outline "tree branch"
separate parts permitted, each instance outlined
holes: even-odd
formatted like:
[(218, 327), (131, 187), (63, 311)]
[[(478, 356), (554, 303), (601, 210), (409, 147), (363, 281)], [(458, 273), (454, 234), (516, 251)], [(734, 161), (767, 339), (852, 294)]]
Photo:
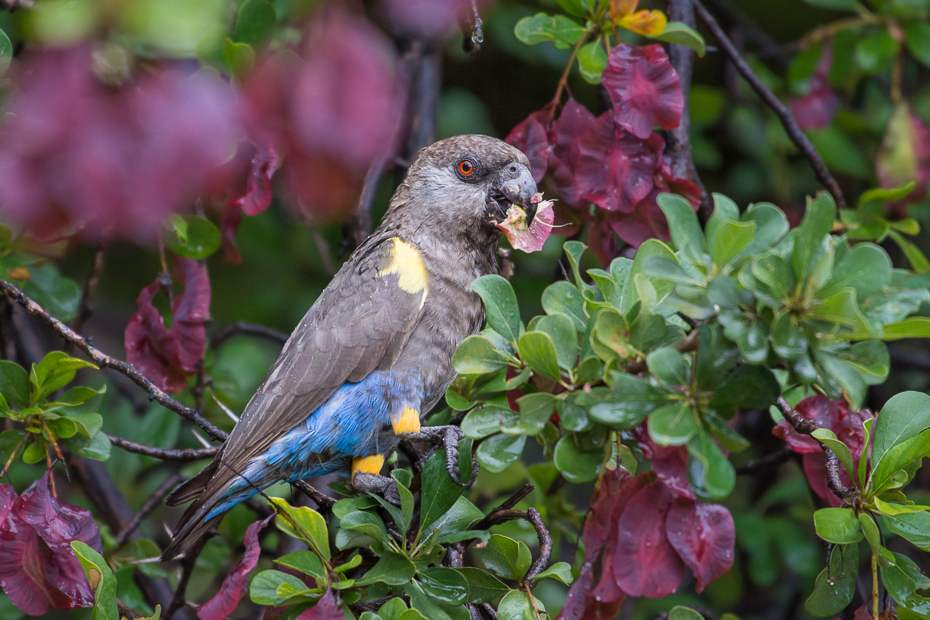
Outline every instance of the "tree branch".
[(789, 447), (785, 446), (765, 456), (755, 460), (750, 461), (744, 465), (735, 467), (736, 475), (755, 474), (781, 464), (788, 460), (793, 453)]
[(151, 457), (164, 461), (189, 462), (207, 458), (211, 458), (217, 454), (220, 448), (218, 446), (196, 449), (165, 449), (147, 446), (130, 441), (120, 437), (104, 433), (111, 443), (129, 452)]
[(27, 296), (14, 284), (0, 279), (0, 289), (9, 298), (17, 303), (30, 313), (46, 323), (66, 341), (72, 343), (88, 355), (95, 364), (101, 367), (108, 367), (118, 371), (130, 378), (138, 385), (147, 391), (150, 399), (155, 401), (203, 429), (213, 441), (225, 441), (229, 435), (205, 419), (197, 410), (186, 406), (172, 398), (130, 364), (116, 359), (105, 354), (91, 345), (88, 340), (51, 315), (38, 304)]
[(149, 516), (162, 501), (171, 490), (183, 477), (178, 474), (172, 474), (160, 485), (146, 501), (140, 509), (133, 517), (119, 532), (116, 538), (116, 550), (120, 549), (128, 540), (138, 527), (142, 520)]
[(253, 324), (242, 321), (239, 321), (225, 326), (216, 332), (210, 339), (210, 348), (215, 349), (219, 347), (230, 339), (238, 335), (251, 335), (267, 339), (282, 345), (288, 340), (289, 334), (261, 325)]
[(522, 584), (533, 590), (535, 586), (535, 577), (546, 569), (552, 552), (552, 539), (542, 520), (540, 515), (536, 508), (530, 507), (527, 511), (526, 519), (532, 524), (536, 530), (540, 546), (539, 555), (532, 564), (522, 580)]
[(332, 507), (337, 501), (326, 495), (305, 481), (303, 480), (292, 483), (294, 487), (301, 491), (317, 504), (321, 511), (331, 511)]
[(774, 111), (781, 121), (789, 137), (807, 159), (821, 184), (832, 194), (839, 208), (846, 208), (846, 203), (839, 185), (827, 168), (816, 149), (798, 125), (790, 111), (762, 82), (751, 69), (711, 14), (703, 6), (699, 0), (693, 0), (695, 9), (698, 15), (715, 36), (724, 52), (738, 71), (762, 100)]

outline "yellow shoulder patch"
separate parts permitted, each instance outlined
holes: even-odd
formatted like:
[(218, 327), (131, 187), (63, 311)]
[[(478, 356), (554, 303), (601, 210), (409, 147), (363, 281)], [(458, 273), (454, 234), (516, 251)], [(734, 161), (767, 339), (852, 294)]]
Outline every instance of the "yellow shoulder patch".
[(418, 433), (421, 428), (420, 418), (418, 410), (412, 407), (405, 407), (400, 416), (394, 419), (392, 415), (392, 425), (395, 435), (402, 435), (414, 433)]
[(410, 294), (422, 293), (421, 308), (425, 302), (428, 290), (428, 272), (418, 250), (413, 246), (398, 237), (390, 239), (392, 245), (389, 264), (378, 272), (380, 276), (395, 274), (399, 276), (398, 284), (401, 289)]
[(378, 475), (384, 463), (384, 456), (380, 454), (376, 454), (363, 457), (357, 457), (353, 459), (351, 467), (351, 474), (353, 479), (357, 473), (364, 473)]

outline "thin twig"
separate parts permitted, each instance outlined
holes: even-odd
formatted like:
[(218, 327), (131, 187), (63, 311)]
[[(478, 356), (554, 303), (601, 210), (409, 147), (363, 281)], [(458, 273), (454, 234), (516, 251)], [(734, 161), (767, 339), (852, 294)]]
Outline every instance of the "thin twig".
[[(855, 489), (848, 488), (843, 485), (840, 476), (840, 467), (837, 455), (824, 443), (817, 441), (824, 453), (828, 488), (841, 500), (845, 500), (855, 493)], [(792, 407), (783, 397), (779, 396), (776, 402), (776, 406), (788, 423), (800, 434), (809, 435), (822, 427), (805, 418)]]
[(755, 474), (781, 464), (788, 460), (793, 453), (789, 447), (785, 446), (763, 457), (748, 462), (744, 465), (736, 467), (735, 470), (737, 475)]
[(207, 534), (200, 537), (186, 553), (182, 559), (181, 570), (181, 575), (173, 598), (169, 606), (164, 615), (165, 620), (171, 620), (174, 614), (186, 605), (186, 591), (197, 559), (208, 540), (214, 532), (212, 531)]
[(61, 337), (75, 345), (90, 357), (95, 364), (102, 367), (108, 367), (118, 371), (130, 378), (138, 385), (147, 391), (150, 399), (155, 401), (203, 429), (213, 441), (225, 441), (229, 435), (208, 421), (195, 409), (185, 406), (171, 397), (138, 371), (131, 364), (118, 360), (103, 353), (91, 345), (88, 340), (57, 319), (53, 317), (38, 304), (27, 296), (14, 284), (0, 279), (0, 289), (4, 294), (54, 329)]
[(211, 458), (219, 452), (220, 447), (214, 446), (197, 449), (165, 449), (142, 445), (117, 436), (104, 433), (111, 443), (127, 451), (165, 461), (190, 462), (207, 458)]
[[(499, 506), (494, 509), (483, 519), (470, 528), (474, 530), (482, 530), (498, 523), (497, 518), (498, 513), (510, 512), (524, 514), (523, 511), (512, 511), (512, 508), (520, 502), (534, 490), (535, 486), (531, 483), (527, 483), (518, 490), (508, 499)], [(521, 515), (515, 517), (505, 518), (500, 522), (504, 522), (513, 518), (523, 518)]]
[(774, 111), (781, 121), (789, 137), (807, 159), (821, 184), (832, 194), (839, 208), (846, 208), (846, 203), (839, 185), (827, 168), (817, 150), (800, 128), (790, 111), (754, 73), (711, 14), (703, 6), (699, 0), (693, 0), (696, 12), (714, 35), (721, 47), (738, 71), (762, 100)]
[(302, 492), (315, 502), (322, 511), (330, 511), (336, 502), (334, 499), (326, 495), (305, 481), (301, 480), (293, 483), (293, 486)]
[(547, 568), (552, 550), (552, 539), (542, 520), (540, 515), (536, 508), (530, 507), (527, 511), (527, 520), (533, 525), (536, 530), (540, 545), (539, 555), (529, 568), (521, 583), (531, 590), (535, 585), (535, 578)]
[(212, 335), (210, 342), (210, 348), (215, 349), (219, 347), (230, 339), (238, 335), (248, 335), (255, 336), (270, 340), (282, 345), (288, 340), (290, 334), (261, 325), (249, 323), (242, 321), (239, 321), (225, 326)]
[(128, 541), (129, 537), (136, 529), (143, 519), (149, 516), (161, 503), (164, 498), (171, 490), (183, 478), (178, 474), (173, 474), (166, 479), (153, 493), (146, 501), (137, 513), (133, 517), (127, 525), (120, 530), (116, 538), (116, 550), (120, 548)]

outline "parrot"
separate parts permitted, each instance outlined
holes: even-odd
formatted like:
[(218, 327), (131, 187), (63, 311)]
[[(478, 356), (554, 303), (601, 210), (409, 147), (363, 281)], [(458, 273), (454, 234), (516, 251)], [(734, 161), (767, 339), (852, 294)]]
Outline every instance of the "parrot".
[(500, 140), (482, 135), (463, 135), (446, 138), (420, 150), (394, 195), (378, 228), (352, 254), (298, 324), (213, 461), (197, 475), (181, 484), (166, 500), (170, 506), (193, 501), (181, 517), (161, 560), (175, 559), (218, 522), (226, 511), (276, 482), (294, 482), (330, 473), (346, 473), (356, 491), (378, 493), (386, 497), (397, 492), (394, 480), (379, 473), (401, 439), (412, 438), (435, 443), (463, 435), (458, 427), (422, 427), (421, 420), (441, 399), (456, 376), (451, 360), (458, 343), (481, 330), (486, 315), (481, 299), (469, 285), (480, 276), (498, 273), (497, 252), (501, 222), (518, 205), (531, 224), (540, 200), (528, 158), (522, 151)]

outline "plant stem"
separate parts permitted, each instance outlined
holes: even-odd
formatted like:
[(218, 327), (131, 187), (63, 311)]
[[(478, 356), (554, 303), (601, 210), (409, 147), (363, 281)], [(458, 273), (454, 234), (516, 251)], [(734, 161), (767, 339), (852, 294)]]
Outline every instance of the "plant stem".
[(565, 67), (558, 83), (556, 91), (552, 101), (557, 106), (560, 102), (561, 95), (563, 90), (567, 84), (567, 80), (576, 57), (579, 50), (582, 45), (591, 33), (587, 30), (579, 39), (572, 51), (569, 59)]
[(873, 619), (878, 620), (879, 616), (878, 605), (878, 578), (877, 557), (875, 552), (873, 549), (871, 557), (872, 587), (872, 603), (873, 611), (872, 615)]

